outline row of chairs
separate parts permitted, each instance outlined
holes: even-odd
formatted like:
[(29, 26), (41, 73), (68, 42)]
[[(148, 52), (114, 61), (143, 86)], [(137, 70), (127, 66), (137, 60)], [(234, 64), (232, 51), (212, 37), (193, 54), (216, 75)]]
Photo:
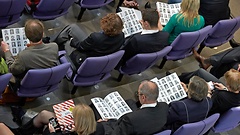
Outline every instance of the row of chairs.
[[(187, 134), (196, 135), (202, 135), (207, 134), (211, 131), (213, 131), (215, 133), (220, 133), (228, 131), (233, 129), (239, 125), (240, 121), (240, 116), (239, 118), (240, 112), (240, 107), (234, 107), (232, 108), (223, 114), (221, 115), (218, 113), (214, 114), (210, 116), (204, 120), (197, 122), (185, 124), (183, 125), (175, 131), (172, 135), (189, 135)], [(161, 132), (154, 135), (169, 135), (171, 134), (171, 130), (168, 130)]]
[[(64, 15), (68, 13), (68, 10), (72, 5), (75, 1), (76, 0), (41, 0), (39, 4), (36, 6), (36, 10), (32, 12), (32, 14), (33, 18), (41, 20), (52, 20), (56, 18)], [(30, 7), (26, 5), (26, 0), (0, 0), (0, 28), (4, 28), (19, 21), (21, 16), (24, 9), (24, 7), (27, 11), (31, 11)], [(78, 4), (80, 5), (81, 9), (77, 18), (78, 18), (79, 21), (82, 17), (86, 9), (94, 9), (102, 7), (108, 4), (114, 0), (79, 0)]]

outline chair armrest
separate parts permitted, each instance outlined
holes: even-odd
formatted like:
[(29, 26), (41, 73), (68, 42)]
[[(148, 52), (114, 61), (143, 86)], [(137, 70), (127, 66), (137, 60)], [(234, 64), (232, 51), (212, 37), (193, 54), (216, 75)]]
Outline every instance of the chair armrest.
[(72, 81), (75, 75), (76, 73), (77, 75), (77, 68), (76, 67), (68, 55), (64, 54), (62, 54), (59, 56), (59, 60), (61, 64), (62, 63), (60, 59), (63, 57), (65, 57), (68, 63), (69, 62), (70, 63), (70, 67), (73, 73), (72, 74), (70, 78), (70, 81)]

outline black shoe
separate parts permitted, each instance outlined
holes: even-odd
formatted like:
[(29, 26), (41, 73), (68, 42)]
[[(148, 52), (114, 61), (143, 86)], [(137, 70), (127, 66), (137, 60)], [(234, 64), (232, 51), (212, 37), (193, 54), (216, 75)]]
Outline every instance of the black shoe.
[(22, 118), (25, 113), (25, 112), (21, 107), (17, 106), (12, 106), (10, 107), (12, 112), (13, 117), (13, 121), (16, 122), (20, 127), (22, 124)]
[(230, 39), (232, 40), (229, 40), (229, 42), (232, 48), (240, 46), (240, 43), (236, 42), (234, 39)]
[(123, 11), (118, 7), (116, 10), (116, 13)]
[(145, 4), (144, 8), (146, 8), (144, 9), (151, 8), (150, 2), (149, 1)]

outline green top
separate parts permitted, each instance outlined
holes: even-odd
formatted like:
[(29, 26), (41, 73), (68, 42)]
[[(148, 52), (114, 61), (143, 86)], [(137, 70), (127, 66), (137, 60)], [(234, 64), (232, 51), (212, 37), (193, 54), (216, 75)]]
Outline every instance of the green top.
[(0, 74), (4, 74), (8, 73), (8, 67), (4, 59), (2, 58), (0, 58), (1, 59), (0, 62)]
[(180, 13), (176, 13), (178, 14), (175, 14), (171, 17), (169, 21), (163, 29), (162, 31), (166, 31), (170, 34), (169, 39), (169, 44), (171, 44), (178, 35), (183, 32), (187, 32), (196, 31), (202, 28), (203, 27), (204, 27), (205, 22), (203, 16), (200, 15), (200, 20), (198, 24), (197, 21), (198, 23), (198, 19), (196, 18), (194, 18), (194, 25), (189, 27), (184, 25), (183, 18), (180, 19), (179, 22), (177, 21), (179, 16), (176, 16)]

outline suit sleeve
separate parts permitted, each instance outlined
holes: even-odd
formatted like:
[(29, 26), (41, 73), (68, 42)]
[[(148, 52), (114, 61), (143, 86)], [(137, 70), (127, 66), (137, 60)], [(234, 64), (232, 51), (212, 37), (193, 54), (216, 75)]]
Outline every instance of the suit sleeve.
[(179, 111), (178, 106), (181, 104), (177, 104), (174, 102), (173, 101), (170, 105), (168, 113), (167, 123), (168, 124), (166, 125), (171, 124), (177, 121), (178, 119), (179, 121), (180, 114), (179, 113), (180, 109)]
[(11, 51), (10, 53), (9, 51), (5, 53), (6, 58), (6, 62), (9, 68), (9, 71), (14, 75), (18, 75), (24, 73), (26, 69), (23, 61), (22, 61), (20, 56), (18, 54), (15, 59), (13, 57), (11, 53)]
[(125, 116), (126, 117), (124, 117), (117, 122), (115, 128), (114, 126), (113, 135), (125, 135), (134, 134), (134, 127), (133, 127), (129, 118)]
[(85, 40), (81, 41), (79, 41), (76, 39), (75, 38), (73, 39), (72, 40), (70, 44), (73, 48), (74, 47), (79, 51), (86, 51), (93, 50), (94, 41), (93, 34), (90, 34)]
[(131, 38), (129, 42), (128, 40), (128, 42), (123, 49), (124, 51), (125, 49), (125, 51), (124, 55), (122, 59), (124, 62), (124, 63), (129, 59), (138, 53), (137, 52), (138, 49), (136, 45), (137, 45), (137, 42), (135, 38), (133, 36), (132, 40)]

